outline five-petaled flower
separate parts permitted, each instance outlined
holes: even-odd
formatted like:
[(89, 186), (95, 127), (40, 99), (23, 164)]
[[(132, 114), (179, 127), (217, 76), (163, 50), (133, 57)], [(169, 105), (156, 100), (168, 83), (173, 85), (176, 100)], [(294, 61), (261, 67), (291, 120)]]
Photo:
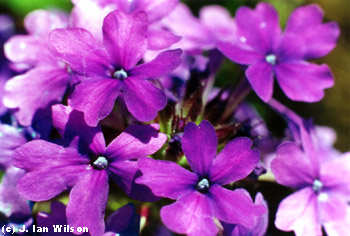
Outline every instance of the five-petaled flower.
[(316, 5), (310, 5), (298, 8), (291, 15), (288, 20), (284, 34), (281, 33), (277, 11), (270, 5), (266, 3), (259, 3), (254, 11), (247, 7), (242, 7), (237, 10), (235, 19), (237, 26), (237, 40), (232, 42), (224, 42), (218, 43), (218, 47), (228, 58), (237, 63), (248, 66), (245, 74), (253, 89), (262, 100), (266, 102), (272, 97), (273, 91), (273, 77), (276, 76), (277, 81), (287, 97), (295, 101), (316, 102), (322, 99), (324, 95), (323, 89), (332, 87), (334, 83), (332, 73), (327, 65), (316, 65), (305, 60), (315, 59), (326, 55), (335, 47), (339, 34), (339, 28), (337, 24), (333, 22), (322, 24), (323, 13), (320, 7)]
[(56, 128), (63, 138), (66, 147), (42, 140), (34, 140), (23, 145), (14, 152), (14, 166), (25, 170), (26, 174), (20, 179), (17, 185), (18, 192), (27, 199), (34, 201), (45, 201), (51, 199), (67, 189), (71, 189), (66, 212), (68, 224), (74, 227), (87, 227), (92, 236), (102, 235), (104, 231), (104, 213), (107, 202), (109, 189), (108, 181), (110, 176), (127, 194), (141, 198), (147, 194), (147, 187), (134, 184), (134, 179), (138, 170), (136, 160), (141, 157), (145, 157), (152, 154), (162, 147), (167, 138), (165, 134), (158, 133), (156, 125), (131, 125), (106, 147), (104, 138), (100, 127), (88, 127), (84, 121), (82, 113), (60, 105), (54, 105), (53, 110), (53, 120)]
[(346, 153), (336, 158), (332, 157), (324, 157), (322, 147), (317, 143), (313, 127), (305, 123), (300, 127), (300, 137), (302, 148), (294, 142), (286, 142), (281, 144), (277, 150), (277, 157), (272, 161), (271, 166), (272, 171), (278, 183), (299, 190), (283, 200), (278, 207), (275, 224), (277, 228), (287, 231), (293, 230), (297, 236), (308, 235), (322, 235), (321, 225), (325, 225), (325, 230), (332, 230), (332, 232), (337, 232), (332, 227), (332, 223), (345, 221), (347, 208), (349, 207), (348, 202), (350, 198), (350, 153)]
[(176, 202), (161, 209), (160, 213), (163, 223), (170, 229), (178, 233), (185, 233), (189, 235), (216, 235), (218, 230), (214, 222), (214, 217), (224, 222), (235, 224), (240, 224), (250, 228), (254, 226), (255, 217), (262, 215), (265, 211), (265, 207), (254, 205), (249, 195), (247, 196), (245, 190), (239, 189), (232, 191), (226, 189), (221, 186), (241, 179), (247, 176), (254, 168), (258, 162), (260, 157), (259, 151), (255, 149), (251, 150), (252, 141), (248, 138), (243, 137), (235, 139), (227, 144), (215, 159), (217, 148), (217, 138), (214, 127), (207, 121), (203, 120), (198, 127), (193, 123), (187, 123), (182, 139), (182, 148), (193, 173), (172, 162), (146, 158), (138, 159), (138, 165), (143, 175), (136, 180), (137, 183), (144, 184), (148, 186), (156, 196), (164, 197), (176, 200)]
[(49, 37), (53, 50), (54, 55), (68, 64), (73, 72), (85, 77), (81, 83), (76, 86), (68, 103), (75, 109), (83, 112), (86, 123), (91, 126), (95, 126), (112, 111), (116, 98), (122, 95), (128, 109), (133, 116), (141, 121), (150, 121), (155, 118), (158, 112), (166, 106), (167, 100), (164, 92), (148, 80), (159, 78), (173, 71), (181, 62), (180, 54), (183, 52), (179, 49), (162, 52), (152, 61), (140, 65), (136, 65), (142, 58), (147, 49), (147, 32), (148, 22), (146, 13), (138, 11), (126, 14), (121, 11), (116, 10), (106, 16), (103, 25), (103, 43), (98, 42), (87, 30), (79, 28), (69, 29), (59, 29), (52, 31)]

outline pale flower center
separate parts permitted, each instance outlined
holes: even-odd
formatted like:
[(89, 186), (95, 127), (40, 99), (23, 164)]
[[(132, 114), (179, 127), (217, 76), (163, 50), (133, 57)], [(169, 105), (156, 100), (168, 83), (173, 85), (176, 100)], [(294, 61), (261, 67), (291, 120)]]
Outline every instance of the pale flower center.
[(209, 180), (205, 178), (202, 179), (197, 183), (196, 190), (202, 193), (206, 193), (209, 189), (210, 185)]
[(128, 76), (127, 72), (122, 69), (118, 70), (113, 73), (113, 77), (119, 80), (123, 80), (127, 78)]
[(93, 162), (93, 166), (97, 169), (101, 170), (104, 169), (108, 167), (108, 161), (104, 156), (100, 156)]
[(277, 59), (276, 55), (272, 54), (270, 54), (266, 56), (265, 59), (266, 62), (272, 65), (276, 65), (277, 61)]
[(313, 185), (312, 187), (315, 192), (318, 193), (322, 190), (323, 185), (321, 181), (317, 179), (315, 181), (314, 179)]

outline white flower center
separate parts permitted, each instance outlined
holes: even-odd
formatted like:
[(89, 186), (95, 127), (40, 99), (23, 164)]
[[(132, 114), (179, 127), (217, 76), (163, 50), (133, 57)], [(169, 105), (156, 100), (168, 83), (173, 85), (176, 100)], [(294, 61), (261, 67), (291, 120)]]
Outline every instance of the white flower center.
[(96, 168), (101, 170), (106, 168), (108, 165), (108, 161), (104, 156), (100, 156), (93, 162), (93, 166)]
[(276, 65), (277, 61), (277, 59), (276, 55), (272, 54), (270, 54), (265, 57), (265, 61), (272, 65)]
[(210, 184), (208, 179), (204, 178), (200, 180), (197, 184), (196, 188), (199, 192), (204, 193), (205, 193), (209, 190)]
[(122, 69), (118, 70), (113, 73), (113, 77), (119, 80), (123, 80), (128, 77), (128, 76), (127, 72)]
[(317, 180), (314, 180), (312, 188), (313, 188), (313, 189), (316, 193), (320, 192), (323, 186), (322, 182), (320, 180), (316, 179)]

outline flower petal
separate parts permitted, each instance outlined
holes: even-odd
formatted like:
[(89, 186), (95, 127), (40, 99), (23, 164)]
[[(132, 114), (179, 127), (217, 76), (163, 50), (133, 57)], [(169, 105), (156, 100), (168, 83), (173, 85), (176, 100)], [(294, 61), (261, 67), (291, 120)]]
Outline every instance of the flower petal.
[(42, 140), (34, 140), (23, 145), (15, 150), (13, 154), (13, 165), (19, 168), (26, 170), (28, 172), (19, 181), (17, 187), (19, 193), (26, 198), (33, 201), (44, 201), (53, 198), (63, 191), (75, 184), (78, 179), (86, 170), (89, 163), (89, 159), (82, 156), (74, 149), (68, 148), (64, 148), (55, 144)]
[(214, 213), (218, 219), (228, 223), (235, 224), (239, 224), (249, 228), (253, 227), (255, 222), (255, 218), (264, 214), (266, 211), (265, 207), (261, 205), (258, 206), (254, 204), (250, 196), (243, 192), (245, 190), (239, 190), (231, 191), (224, 188), (218, 185), (213, 185), (210, 189), (210, 196), (212, 200)]
[(176, 199), (182, 196), (191, 191), (193, 191), (198, 179), (197, 175), (191, 172), (172, 162), (168, 161), (155, 160), (148, 158), (142, 158), (138, 160), (138, 167), (142, 173), (142, 176), (137, 179), (135, 183), (143, 184), (149, 187), (156, 196), (165, 197), (173, 199)]
[(107, 54), (102, 50), (98, 48), (97, 43), (91, 33), (84, 29), (76, 28), (69, 29), (57, 29), (52, 31), (49, 36), (49, 40), (51, 44), (52, 49), (52, 53), (59, 59), (67, 63), (73, 71), (81, 75), (85, 75), (96, 74), (104, 75), (107, 73), (106, 71), (109, 66), (109, 58)]
[(211, 32), (194, 16), (191, 10), (187, 5), (183, 3), (179, 3), (175, 9), (161, 22), (165, 24), (165, 27), (171, 30), (175, 34), (183, 38), (175, 45), (184, 50), (212, 49), (215, 46)]
[(233, 62), (245, 65), (255, 64), (264, 59), (264, 54), (254, 51), (254, 49), (247, 47), (249, 48), (242, 48), (230, 42), (218, 42), (218, 49), (227, 57)]
[(217, 40), (228, 41), (232, 41), (236, 40), (237, 34), (237, 27), (235, 22), (229, 11), (224, 7), (217, 5), (208, 5), (210, 6), (205, 6), (200, 9), (199, 16), (201, 23), (207, 27), (215, 36)]
[(52, 106), (52, 112), (53, 122), (56, 129), (65, 141), (69, 142), (70, 146), (73, 147), (79, 148), (79, 150), (90, 151), (95, 154), (101, 154), (105, 152), (105, 142), (102, 131), (100, 126), (94, 127), (90, 127), (85, 124), (83, 113), (74, 110), (69, 106), (65, 106), (61, 104), (56, 105)]
[(292, 62), (287, 62), (278, 64), (275, 68), (276, 77), (279, 84), (286, 96), (295, 101), (314, 102), (320, 101), (324, 95), (324, 89), (332, 87), (334, 84), (333, 76), (328, 66), (324, 64), (322, 65), (318, 65), (310, 63), (303, 61), (294, 61)]
[(324, 223), (324, 225), (323, 225), (328, 236), (329, 235), (344, 235), (348, 234), (349, 230), (350, 220), (350, 206), (347, 206), (346, 209), (347, 214), (345, 218), (344, 219), (340, 221)]
[(17, 191), (16, 185), (19, 179), (24, 175), (24, 171), (20, 169), (13, 167), (9, 167), (6, 171), (2, 178), (0, 186), (0, 211), (8, 217), (15, 213), (23, 215), (31, 215), (31, 211), (30, 207), (29, 202), (26, 198), (21, 197)]
[(91, 236), (99, 236), (103, 234), (105, 229), (104, 217), (105, 213), (105, 209), (107, 204), (109, 187), (108, 182), (108, 178), (107, 171), (103, 170), (95, 170), (91, 169), (90, 172), (84, 175), (80, 178), (78, 183), (73, 187), (70, 193), (69, 200), (66, 211), (67, 219), (68, 224), (75, 228), (80, 227), (87, 227)]
[(130, 203), (120, 208), (109, 216), (106, 223), (106, 232), (111, 232), (115, 233), (111, 235), (114, 235), (117, 233), (131, 235), (138, 235), (140, 230), (140, 217), (136, 212), (134, 204)]
[(182, 50), (180, 49), (174, 49), (176, 50), (171, 50), (160, 53), (155, 59), (147, 63), (137, 66), (130, 71), (130, 75), (138, 78), (147, 79), (154, 79), (159, 78), (166, 75), (170, 73), (178, 67), (181, 63), (181, 58)]
[(103, 30), (103, 39), (104, 45), (108, 52), (112, 60), (114, 65), (125, 70), (128, 70), (135, 66), (138, 61), (142, 58), (147, 48), (147, 30), (148, 22), (146, 13), (137, 11), (129, 14), (126, 14), (121, 11), (116, 10), (110, 13), (105, 17), (102, 30)]
[(36, 37), (29, 35), (17, 35), (10, 38), (4, 45), (4, 52), (7, 58), (14, 63), (18, 63), (25, 67), (29, 68), (36, 65), (44, 63), (47, 64), (47, 62), (52, 62), (56, 60), (50, 52), (48, 48), (47, 42), (40, 39)]
[[(285, 32), (288, 34), (292, 33), (300, 36), (303, 41), (305, 45), (306, 50), (304, 58), (307, 59), (313, 59), (321, 57), (326, 55), (336, 46), (336, 42), (340, 34), (340, 30), (338, 24), (334, 22), (330, 22), (322, 25), (323, 12), (320, 6), (316, 4), (311, 4), (309, 5), (297, 8), (290, 16), (287, 23)], [(306, 25), (305, 22), (309, 22)]]
[(68, 85), (68, 73), (63, 70), (62, 69), (48, 66), (40, 66), (31, 70), (24, 74), (16, 76), (11, 79), (5, 84), (4, 105), (10, 108), (18, 108), (17, 117), (22, 125), (27, 126), (31, 125), (34, 114), (40, 109), (46, 108), (53, 103), (60, 102), (65, 92)]
[(186, 125), (182, 139), (182, 147), (183, 151), (192, 170), (196, 173), (201, 177), (208, 177), (213, 162), (216, 155), (218, 142), (215, 130), (209, 121), (203, 120), (198, 126), (191, 122)]
[(1, 152), (0, 161), (0, 167), (2, 171), (3, 167), (5, 169), (12, 166), (12, 154), (15, 149), (19, 147), (23, 144), (27, 142), (27, 141), (24, 135), (19, 129), (9, 125), (5, 124), (0, 124), (0, 154)]
[[(101, 42), (103, 38), (102, 35), (102, 30), (103, 20), (108, 13), (115, 9), (116, 6), (112, 4), (108, 4), (107, 6), (101, 6), (101, 1), (90, 0), (76, 1), (73, 2), (74, 6), (71, 13), (71, 19), (73, 27), (87, 29), (93, 35), (95, 39)], [(119, 1), (115, 3), (119, 3)]]
[(24, 22), (25, 27), (28, 33), (37, 36), (42, 39), (47, 39), (49, 33), (53, 30), (57, 28), (66, 28), (68, 24), (69, 18), (68, 20), (68, 16), (65, 12), (59, 11), (36, 10), (31, 12), (25, 17)]
[(87, 125), (92, 126), (97, 126), (98, 122), (105, 117), (112, 111), (115, 101), (118, 96), (120, 92), (121, 83), (116, 80), (105, 78), (99, 78), (95, 79), (91, 79), (85, 80), (76, 86), (71, 98), (69, 101), (69, 105), (75, 109), (84, 113), (84, 118)]
[(313, 164), (311, 159), (307, 157), (295, 143), (289, 142), (285, 142), (280, 145), (277, 150), (277, 156), (271, 163), (271, 169), (278, 183), (284, 185), (295, 188), (299, 189), (303, 187), (308, 185), (312, 185), (314, 180), (318, 178), (318, 174), (313, 168)]
[(182, 38), (178, 36), (177, 36), (167, 29), (165, 29), (161, 27), (157, 27), (157, 25), (153, 26), (154, 27), (150, 26), (148, 30), (147, 36), (148, 42), (148, 49), (151, 50), (161, 50), (169, 47), (180, 40)]
[[(267, 203), (264, 199), (262, 193), (258, 192), (255, 198), (255, 202), (254, 203), (261, 206), (262, 205), (265, 207), (266, 211), (264, 214), (259, 217), (256, 218), (255, 224), (253, 228), (247, 228), (241, 225), (234, 224), (230, 224), (223, 222), (221, 222), (224, 228), (225, 235), (234, 236), (252, 235), (257, 236), (262, 236), (266, 235), (266, 233), (268, 226), (268, 217), (269, 219), (268, 207)], [(248, 192), (244, 190), (243, 191), (248, 195), (246, 196), (250, 196)], [(241, 188), (240, 191), (242, 191), (243, 190)]]
[(350, 194), (350, 153), (348, 152), (335, 159), (322, 164), (321, 169), (320, 180), (323, 184), (325, 186), (333, 192), (336, 193), (341, 193), (349, 198)]
[(307, 187), (291, 195), (286, 198), (279, 204), (278, 209), (276, 215), (275, 225), (279, 230), (289, 231), (293, 230), (297, 236), (310, 235), (322, 235), (321, 226), (317, 214), (317, 207), (316, 196), (314, 192), (311, 187)]
[(141, 121), (147, 122), (153, 120), (157, 115), (158, 111), (162, 110), (166, 105), (167, 102), (165, 94), (163, 91), (150, 82), (145, 80), (140, 80), (136, 78), (132, 77), (128, 77), (124, 82), (123, 90), (123, 94), (126, 106), (131, 114), (137, 119)]
[(272, 65), (271, 65), (266, 62), (259, 62), (255, 64), (250, 66), (249, 66), (245, 73), (247, 78), (253, 89), (261, 99), (265, 102), (266, 102), (271, 99), (273, 92), (273, 75), (274, 77), (273, 69)]
[(272, 48), (274, 44), (274, 41), (278, 39), (281, 33), (278, 14), (274, 7), (269, 4), (265, 3), (259, 3), (254, 11), (247, 7), (240, 7), (236, 12), (235, 19), (237, 24), (239, 37), (240, 37), (240, 45), (244, 47), (248, 45), (255, 49), (253, 51), (264, 54), (268, 53)]
[[(47, 227), (51, 229), (55, 229), (52, 227), (55, 225), (59, 225), (63, 227), (67, 226), (66, 211), (66, 206), (62, 203), (57, 201), (53, 201), (51, 204), (51, 214), (47, 214), (46, 212), (40, 212), (37, 214), (36, 221), (38, 226), (41, 227)], [(64, 235), (69, 236), (73, 236), (77, 234), (79, 234), (83, 236), (90, 236), (90, 234), (86, 232), (82, 234), (78, 232), (77, 228), (74, 228), (74, 232), (64, 233)], [(43, 236), (52, 236), (58, 232), (53, 232), (53, 230), (47, 232), (45, 232), (39, 233)], [(62, 228), (60, 230), (64, 231)]]
[(107, 148), (105, 153), (109, 159), (118, 161), (123, 160), (137, 159), (141, 157), (145, 157), (154, 153), (160, 149), (167, 140), (167, 135), (158, 132), (159, 127), (155, 124), (143, 125), (135, 125), (137, 124), (129, 126), (116, 138), (109, 144)]
[(258, 163), (260, 158), (260, 152), (256, 149), (251, 150), (252, 142), (249, 138), (243, 137), (239, 137), (241, 138), (236, 138), (228, 143), (220, 153), (216, 157), (211, 168), (210, 175), (210, 179), (211, 181), (221, 185), (225, 185), (243, 178), (253, 171), (255, 167)]
[(154, 22), (157, 21), (166, 16), (175, 8), (179, 1), (180, 0), (142, 0), (144, 1), (139, 1), (137, 5), (135, 10), (145, 11), (146, 12), (150, 22)]
[(122, 188), (128, 195), (130, 197), (136, 200), (153, 202), (154, 201), (160, 200), (160, 198), (156, 197), (148, 187), (144, 185), (135, 183), (135, 179), (141, 175), (137, 166), (137, 161), (124, 160), (122, 161), (115, 161), (109, 164), (109, 169), (111, 178), (116, 182), (118, 186)]
[(349, 204), (348, 203), (349, 197), (345, 198), (342, 196), (331, 190), (327, 191), (321, 191), (318, 196), (318, 208), (319, 219), (322, 224), (325, 222), (329, 222), (340, 221), (346, 218), (346, 209), (347, 208)]
[(216, 235), (218, 230), (214, 223), (212, 206), (207, 196), (196, 191), (193, 191), (183, 196), (174, 203), (170, 205), (165, 206), (161, 209), (160, 214), (162, 220), (166, 227), (175, 232), (181, 234), (186, 234), (190, 236), (194, 236), (198, 235), (209, 236)]

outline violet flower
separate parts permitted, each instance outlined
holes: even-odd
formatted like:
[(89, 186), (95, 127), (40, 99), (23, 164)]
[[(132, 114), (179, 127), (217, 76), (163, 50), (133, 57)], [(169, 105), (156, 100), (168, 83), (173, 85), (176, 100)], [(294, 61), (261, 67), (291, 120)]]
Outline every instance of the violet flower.
[(194, 16), (189, 7), (182, 3), (179, 3), (175, 9), (166, 17), (162, 20), (162, 24), (177, 35), (181, 36), (181, 40), (173, 45), (172, 47), (179, 47), (185, 51), (199, 53), (203, 50), (208, 50), (216, 48), (216, 44), (217, 40), (234, 40), (236, 37), (235, 23), (229, 12), (226, 8), (217, 5), (202, 7), (199, 14), (199, 19)]
[(19, 179), (24, 175), (24, 171), (15, 167), (11, 167), (6, 170), (4, 175), (1, 180), (0, 189), (0, 212), (4, 214), (8, 217), (15, 216), (15, 215), (22, 216), (26, 216), (30, 218), (31, 213), (32, 213), (30, 205), (28, 200), (19, 195), (16, 188), (16, 185)]
[(349, 204), (346, 208), (346, 216), (342, 221), (324, 223), (323, 225), (328, 236), (338, 236), (347, 235), (349, 231), (350, 219), (350, 206)]
[(266, 102), (272, 97), (273, 91), (273, 77), (276, 76), (277, 81), (287, 97), (295, 101), (316, 102), (322, 99), (324, 95), (324, 89), (332, 87), (334, 83), (332, 73), (327, 65), (318, 65), (305, 61), (311, 59), (315, 59), (326, 55), (335, 47), (337, 39), (339, 35), (339, 28), (337, 24), (333, 22), (322, 24), (323, 13), (320, 7), (316, 5), (309, 5), (296, 9), (289, 18), (284, 34), (282, 35), (277, 12), (271, 5), (264, 3), (259, 3), (254, 11), (247, 7), (242, 7), (237, 10), (235, 19), (237, 26), (238, 40), (231, 42), (224, 42), (218, 43), (218, 48), (231, 60), (237, 63), (249, 66), (245, 73), (253, 89), (262, 100)]
[(14, 150), (23, 144), (27, 142), (27, 140), (25, 137), (25, 133), (21, 130), (18, 128), (5, 124), (0, 124), (0, 170), (3, 170), (11, 167), (12, 165), (12, 154)]
[(312, 138), (313, 128), (308, 126), (300, 126), (300, 133), (302, 149), (295, 142), (286, 142), (281, 144), (277, 150), (277, 157), (272, 161), (271, 166), (272, 171), (278, 183), (284, 185), (297, 189), (298, 191), (287, 197), (279, 204), (275, 224), (277, 228), (286, 231), (294, 230), (296, 235), (322, 235), (321, 225), (334, 222), (334, 223), (344, 221), (346, 216), (346, 211), (350, 197), (350, 153), (346, 153), (337, 158), (326, 161), (322, 161), (322, 149), (319, 149)]
[(85, 76), (84, 80), (76, 86), (69, 103), (74, 109), (84, 112), (84, 117), (87, 124), (91, 126), (96, 126), (98, 121), (106, 117), (111, 111), (115, 101), (118, 96), (123, 96), (126, 105), (131, 114), (141, 121), (149, 121), (155, 118), (158, 111), (163, 109), (166, 104), (166, 97), (163, 91), (148, 80), (161, 77), (174, 70), (181, 62), (180, 57), (181, 53), (181, 49), (160, 53), (153, 61), (140, 65), (136, 65), (142, 58), (147, 48), (147, 15), (143, 12), (134, 12), (130, 14), (126, 14), (120, 11), (113, 11), (104, 19), (103, 30), (103, 49), (98, 47), (94, 38), (89, 32), (83, 29), (62, 29), (54, 30), (50, 35), (50, 41), (56, 56), (70, 65), (70, 68), (76, 73)]
[(163, 222), (168, 228), (177, 233), (192, 235), (216, 235), (218, 230), (214, 222), (214, 216), (223, 222), (241, 224), (249, 228), (253, 227), (255, 218), (265, 212), (265, 207), (261, 206), (255, 206), (250, 197), (246, 196), (245, 191), (241, 190), (230, 191), (221, 186), (246, 177), (253, 170), (259, 160), (259, 151), (250, 149), (252, 143), (250, 139), (246, 138), (238, 138), (228, 143), (215, 159), (217, 148), (217, 137), (213, 126), (207, 121), (202, 121), (198, 127), (193, 123), (188, 123), (185, 129), (182, 139), (182, 147), (191, 169), (195, 172), (191, 172), (172, 162), (145, 158), (139, 159), (138, 165), (143, 175), (136, 180), (136, 182), (147, 185), (155, 195), (176, 200), (176, 202), (161, 209), (160, 214)]
[[(224, 231), (226, 236), (264, 236), (266, 233), (268, 226), (268, 221), (269, 215), (267, 210), (266, 212), (266, 213), (257, 218), (255, 222), (254, 227), (250, 229), (245, 227), (241, 225), (232, 225), (222, 222), (223, 228), (224, 226)], [(260, 192), (256, 194), (255, 200), (255, 204), (257, 205), (261, 205), (265, 206), (266, 209), (268, 209), (268, 206), (262, 194)], [(249, 195), (248, 191), (247, 194)]]
[(24, 23), (26, 29), (29, 35), (17, 35), (10, 38), (6, 43), (4, 47), (6, 57), (13, 63), (13, 67), (20, 71), (26, 70), (25, 73), (14, 77), (7, 82), (5, 86), (5, 92), (3, 101), (5, 106), (9, 108), (17, 109), (14, 114), (22, 126), (31, 126), (34, 115), (38, 110), (47, 108), (54, 103), (61, 101), (69, 82), (69, 75), (66, 65), (55, 58), (51, 53), (48, 47), (48, 35), (52, 29), (59, 28), (65, 28), (68, 22), (68, 18), (63, 12), (53, 12), (41, 10), (37, 10), (26, 16)]
[(14, 23), (12, 19), (8, 16), (3, 14), (0, 14), (0, 48), (1, 46), (0, 55), (0, 116), (4, 115), (7, 111), (7, 109), (4, 105), (3, 103), (4, 87), (6, 82), (12, 75), (12, 74), (8, 67), (8, 63), (6, 59), (4, 57), (2, 48), (3, 48), (4, 43), (14, 32)]
[(0, 188), (0, 214), (4, 214), (6, 218), (7, 222), (3, 222), (8, 226), (17, 226), (21, 224), (31, 225), (33, 221), (31, 217), (32, 211), (29, 201), (25, 198), (20, 195), (17, 190), (16, 185), (19, 179), (24, 175), (24, 171), (13, 166), (12, 163), (12, 157), (14, 150), (23, 144), (27, 142), (26, 135), (26, 130), (5, 124), (0, 124), (0, 170), (4, 170), (5, 172), (1, 179)]
[[(127, 204), (111, 214), (108, 218), (106, 222), (106, 231), (102, 236), (113, 236), (117, 235), (124, 236), (139, 236), (139, 226), (140, 216), (136, 214), (135, 210), (135, 206), (132, 204)], [(63, 228), (67, 223), (66, 215), (65, 213), (66, 207), (63, 203), (55, 201), (51, 203), (51, 215), (44, 212), (39, 212), (37, 216), (37, 223), (39, 227), (48, 227), (49, 229), (53, 229), (53, 225), (61, 225)], [(60, 234), (74, 236), (79, 233), (74, 228), (74, 232), (64, 232), (62, 227)], [(59, 233), (51, 231), (45, 233), (41, 233), (41, 235), (46, 236), (53, 236)], [(83, 233), (82, 236), (89, 236), (89, 233)]]
[(110, 176), (127, 194), (141, 198), (147, 196), (147, 187), (134, 184), (134, 179), (137, 172), (137, 159), (154, 153), (166, 142), (166, 135), (157, 132), (157, 125), (131, 125), (106, 147), (104, 138), (100, 127), (90, 127), (85, 124), (82, 113), (60, 105), (54, 105), (53, 110), (53, 119), (55, 127), (70, 147), (65, 147), (42, 140), (34, 140), (23, 145), (14, 152), (14, 166), (23, 169), (27, 172), (19, 181), (17, 185), (18, 192), (23, 196), (32, 201), (43, 201), (51, 199), (67, 189), (71, 189), (66, 214), (68, 224), (74, 227), (87, 227), (92, 236), (101, 235), (104, 231), (104, 212), (107, 202), (109, 187), (108, 181)]
[(102, 42), (103, 38), (101, 29), (103, 24), (103, 20), (108, 13), (115, 10), (119, 10), (127, 14), (139, 11), (144, 11), (148, 17), (149, 25), (147, 33), (148, 43), (148, 49), (153, 50), (159, 50), (167, 48), (180, 39), (180, 37), (176, 36), (170, 31), (161, 26), (158, 22), (175, 8), (179, 1), (180, 0), (105, 0), (73, 0), (74, 7), (71, 14), (73, 27), (82, 28), (86, 29), (94, 36), (96, 40)]

